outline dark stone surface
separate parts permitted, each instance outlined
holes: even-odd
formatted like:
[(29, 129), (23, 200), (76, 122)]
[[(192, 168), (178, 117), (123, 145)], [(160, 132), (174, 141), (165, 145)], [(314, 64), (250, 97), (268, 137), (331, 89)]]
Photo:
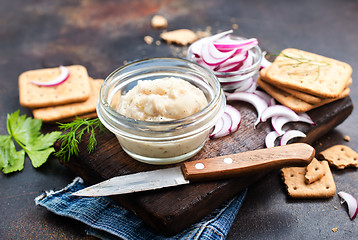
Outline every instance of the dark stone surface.
[[(235, 32), (242, 36), (259, 38), (261, 48), (271, 52), (289, 47), (293, 47), (317, 53), (350, 63), (354, 71), (358, 68), (358, 49), (356, 45), (358, 38), (357, 24), (358, 20), (358, 3), (353, 0), (344, 0), (286, 1), (282, 0), (266, 1), (261, 0), (245, 1), (202, 0), (198, 1), (101, 1), (97, 0), (85, 1), (26, 1), (22, 0), (14, 1), (0, 0), (0, 134), (6, 134), (6, 114), (20, 109), (22, 114), (31, 115), (31, 111), (19, 106), (17, 76), (26, 70), (72, 64), (81, 64), (87, 67), (90, 75), (95, 78), (103, 78), (125, 62), (148, 57), (165, 57), (174, 56), (183, 57), (184, 48), (163, 43), (148, 45), (142, 39), (148, 34), (158, 41), (161, 30), (154, 30), (149, 25), (151, 17), (155, 14), (165, 15), (169, 22), (168, 30), (187, 28), (194, 30), (205, 30), (209, 25), (214, 33), (230, 29), (237, 23), (239, 27)], [(273, 172), (249, 188), (248, 195), (228, 235), (228, 239), (355, 239), (358, 233), (356, 220), (350, 222), (345, 205), (340, 204), (337, 196), (327, 200), (296, 200), (288, 198), (279, 173)], [(86, 239), (85, 226), (75, 221), (55, 215), (35, 205), (33, 199), (45, 190), (59, 189), (71, 182), (75, 176), (55, 159), (51, 159), (39, 169), (34, 169), (26, 157), (25, 167), (22, 172), (9, 175), (0, 174), (0, 239)], [(335, 144), (345, 144), (358, 151), (357, 113), (353, 111), (352, 115), (335, 129), (314, 143), (315, 149), (319, 151)], [(358, 198), (357, 179), (357, 170), (350, 169), (342, 171), (333, 171), (338, 191), (348, 191)], [(358, 101), (357, 86), (354, 72), (350, 95), (353, 103)], [(344, 135), (349, 135), (352, 141), (346, 143), (343, 139)], [(51, 130), (52, 126), (45, 126), (44, 130)], [(332, 231), (337, 226), (338, 232)]]

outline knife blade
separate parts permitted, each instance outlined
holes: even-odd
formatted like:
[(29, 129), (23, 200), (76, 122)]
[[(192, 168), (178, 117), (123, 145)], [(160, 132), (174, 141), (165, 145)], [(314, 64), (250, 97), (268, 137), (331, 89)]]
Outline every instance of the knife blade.
[(157, 189), (187, 184), (191, 182), (230, 178), (257, 173), (267, 172), (284, 167), (309, 165), (315, 154), (315, 149), (309, 145), (304, 143), (297, 143), (276, 147), (244, 152), (223, 156), (185, 162), (179, 166), (125, 175), (114, 177), (76, 192), (72, 195), (79, 196), (88, 196), (86, 197), (116, 195)]

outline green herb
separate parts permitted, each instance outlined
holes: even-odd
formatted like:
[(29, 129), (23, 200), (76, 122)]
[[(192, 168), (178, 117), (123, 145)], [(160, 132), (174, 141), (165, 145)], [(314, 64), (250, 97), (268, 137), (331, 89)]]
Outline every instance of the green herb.
[[(55, 151), (53, 145), (57, 138), (60, 136), (61, 132), (55, 131), (44, 135), (40, 132), (42, 124), (42, 121), (38, 119), (34, 119), (25, 115), (21, 115), (19, 110), (15, 112), (7, 115), (7, 130), (9, 135), (0, 135), (0, 168), (5, 174), (22, 170), (24, 166), (25, 154), (26, 152), (32, 163), (33, 167), (37, 168), (46, 162), (51, 153)], [(17, 151), (14, 141), (23, 149)]]
[(79, 152), (79, 148), (78, 146), (79, 142), (81, 142), (83, 134), (86, 133), (90, 134), (88, 141), (87, 149), (88, 153), (92, 153), (95, 149), (97, 145), (97, 141), (95, 137), (95, 129), (99, 128), (100, 132), (104, 130), (104, 127), (98, 118), (92, 119), (84, 119), (76, 118), (73, 122), (62, 124), (64, 123), (59, 123), (59, 128), (68, 132), (64, 134), (57, 140), (61, 141), (61, 149), (54, 154), (65, 161), (69, 161), (72, 155), (78, 156)]

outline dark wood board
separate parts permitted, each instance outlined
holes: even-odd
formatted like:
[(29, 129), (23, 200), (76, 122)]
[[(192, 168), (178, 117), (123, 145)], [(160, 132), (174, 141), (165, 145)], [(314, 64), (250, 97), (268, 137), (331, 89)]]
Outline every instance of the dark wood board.
[[(240, 192), (266, 174), (266, 171), (252, 176), (244, 176), (232, 179), (198, 183), (158, 190), (115, 196), (111, 197), (120, 204), (136, 213), (144, 222), (163, 235), (171, 235), (179, 232), (207, 215), (222, 203)], [(109, 132), (105, 133), (97, 133), (98, 145), (97, 150), (89, 156), (86, 150), (86, 140), (81, 142), (79, 157), (71, 159), (68, 163), (62, 162), (65, 166), (81, 177), (90, 184), (96, 183), (115, 176), (164, 168), (169, 166), (157, 166), (146, 164), (133, 160), (123, 151), (114, 135)], [(249, 104), (237, 101), (229, 103), (238, 108), (242, 115), (242, 122), (238, 131), (222, 138), (208, 141), (203, 148), (192, 160), (213, 157), (264, 148), (264, 138), (272, 129), (269, 121), (259, 124), (254, 128), (253, 123), (257, 116), (254, 108)], [(316, 124), (312, 125), (304, 123), (289, 123), (285, 125), (285, 129), (297, 129), (306, 133), (307, 138), (296, 139), (297, 142), (311, 143), (319, 138), (341, 123), (351, 114), (353, 107), (352, 100), (348, 97), (307, 112)]]

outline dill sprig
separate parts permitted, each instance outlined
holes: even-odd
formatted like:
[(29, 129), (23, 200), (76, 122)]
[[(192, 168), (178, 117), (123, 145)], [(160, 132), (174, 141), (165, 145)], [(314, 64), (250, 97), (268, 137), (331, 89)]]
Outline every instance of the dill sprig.
[(81, 142), (83, 134), (87, 133), (89, 135), (87, 149), (88, 153), (90, 154), (95, 150), (97, 145), (97, 141), (95, 135), (95, 130), (98, 129), (102, 132), (105, 128), (104, 127), (98, 118), (92, 119), (85, 118), (87, 119), (76, 118), (75, 120), (69, 123), (59, 123), (59, 128), (62, 130), (67, 131), (57, 139), (61, 142), (60, 150), (55, 153), (55, 157), (56, 156), (62, 159), (67, 163), (73, 155), (78, 156), (79, 150), (78, 144)]

